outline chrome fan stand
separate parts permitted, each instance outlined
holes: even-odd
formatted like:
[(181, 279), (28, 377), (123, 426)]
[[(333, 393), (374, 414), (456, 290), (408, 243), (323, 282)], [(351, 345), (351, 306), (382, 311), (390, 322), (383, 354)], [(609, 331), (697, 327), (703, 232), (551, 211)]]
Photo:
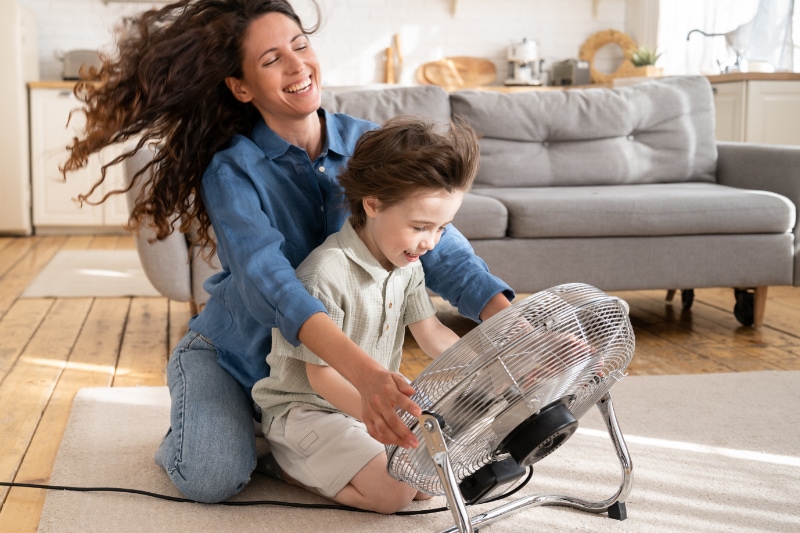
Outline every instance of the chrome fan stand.
[(625, 501), (631, 490), (633, 479), (633, 465), (614, 412), (610, 394), (606, 392), (596, 404), (604, 420), (619, 459), (622, 470), (622, 481), (617, 493), (605, 501), (590, 501), (568, 496), (556, 495), (534, 495), (518, 499), (476, 516), (470, 519), (453, 471), (439, 420), (434, 414), (423, 413), (419, 419), (426, 445), (444, 489), (448, 504), (454, 518), (456, 525), (438, 533), (471, 533), (481, 527), (493, 523), (506, 515), (530, 506), (554, 505), (571, 507), (588, 512), (597, 513), (607, 512), (610, 518), (621, 520), (626, 518)]

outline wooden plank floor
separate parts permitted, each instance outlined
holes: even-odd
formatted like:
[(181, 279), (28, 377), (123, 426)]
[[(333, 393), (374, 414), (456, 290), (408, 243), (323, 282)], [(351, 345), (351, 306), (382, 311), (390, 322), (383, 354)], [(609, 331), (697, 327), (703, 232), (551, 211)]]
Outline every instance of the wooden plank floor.
[[(59, 249), (131, 249), (134, 244), (129, 236), (40, 236), (25, 238), (0, 237), (0, 436), (0, 480), (47, 484), (75, 393), (82, 387), (164, 385), (164, 370), (170, 349), (184, 332), (189, 318), (188, 305), (161, 298), (120, 298), (20, 299), (21, 293)], [(750, 371), (755, 370), (800, 370), (800, 288), (770, 287), (764, 328), (742, 328), (732, 315), (733, 297), (731, 289), (698, 289), (692, 311), (681, 311), (679, 303), (664, 304), (664, 290), (614, 293), (629, 301), (638, 349), (628, 370), (631, 375)], [(45, 494), (42, 490), (0, 487), (0, 531), (17, 533), (36, 532)], [(412, 378), (430, 362), (411, 339), (407, 339), (401, 371)], [(446, 303), (436, 300), (440, 319), (462, 335), (472, 327), (471, 322), (458, 316)]]

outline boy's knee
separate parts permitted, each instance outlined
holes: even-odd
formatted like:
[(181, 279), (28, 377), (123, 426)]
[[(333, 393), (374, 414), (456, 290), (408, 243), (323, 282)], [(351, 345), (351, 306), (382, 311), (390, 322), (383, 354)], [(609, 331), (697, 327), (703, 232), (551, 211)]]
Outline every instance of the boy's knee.
[(395, 490), (390, 490), (382, 491), (381, 495), (375, 502), (375, 506), (374, 511), (381, 514), (393, 514), (403, 509), (411, 503), (418, 492), (409, 485), (403, 484), (403, 486)]

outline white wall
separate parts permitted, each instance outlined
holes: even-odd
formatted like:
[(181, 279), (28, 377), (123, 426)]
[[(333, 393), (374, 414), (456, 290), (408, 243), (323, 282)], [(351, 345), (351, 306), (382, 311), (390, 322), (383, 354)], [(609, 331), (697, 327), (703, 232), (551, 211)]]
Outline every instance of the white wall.
[[(626, 0), (318, 0), (323, 16), (323, 26), (312, 40), (323, 66), (324, 85), (361, 85), (383, 81), (383, 54), (396, 32), (400, 34), (405, 63), (399, 82), (407, 84), (414, 83), (414, 72), (419, 65), (446, 56), (464, 55), (488, 58), (497, 63), (499, 84), (506, 75), (505, 53), (508, 45), (525, 37), (537, 41), (541, 56), (550, 61), (576, 57), (581, 44), (594, 32), (607, 29), (626, 30)], [(58, 51), (83, 48), (93, 49), (106, 48), (113, 42), (113, 28), (121, 17), (161, 3), (112, 2), (107, 4), (102, 0), (18, 0), (36, 13), (39, 30), (39, 45), (42, 79), (58, 79), (61, 73), (61, 63), (55, 58)], [(612, 72), (618, 59), (609, 50), (596, 58), (596, 68)], [(314, 22), (309, 0), (294, 0), (294, 4), (306, 23)]]

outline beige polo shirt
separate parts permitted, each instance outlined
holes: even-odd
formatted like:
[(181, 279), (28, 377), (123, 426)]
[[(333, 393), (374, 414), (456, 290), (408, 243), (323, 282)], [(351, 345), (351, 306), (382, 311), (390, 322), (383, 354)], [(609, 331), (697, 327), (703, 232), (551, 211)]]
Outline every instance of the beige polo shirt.
[[(320, 299), (337, 325), (357, 344), (387, 369), (397, 372), (401, 360), (405, 326), (435, 315), (435, 309), (425, 289), (423, 268), (419, 262), (403, 268), (395, 268), (390, 272), (381, 267), (347, 220), (340, 232), (331, 235), (303, 261), (297, 270), (297, 276), (312, 295)], [(274, 328), (272, 349), (266, 360), (270, 367), (270, 376), (257, 382), (253, 389), (253, 398), (262, 410), (264, 430), (268, 430), (272, 418), (281, 416), (294, 406), (309, 405), (326, 410), (337, 411), (331, 404), (317, 395), (309, 384), (305, 369), (305, 362), (322, 365), (326, 364), (303, 345), (294, 347), (283, 338), (279, 330)]]

